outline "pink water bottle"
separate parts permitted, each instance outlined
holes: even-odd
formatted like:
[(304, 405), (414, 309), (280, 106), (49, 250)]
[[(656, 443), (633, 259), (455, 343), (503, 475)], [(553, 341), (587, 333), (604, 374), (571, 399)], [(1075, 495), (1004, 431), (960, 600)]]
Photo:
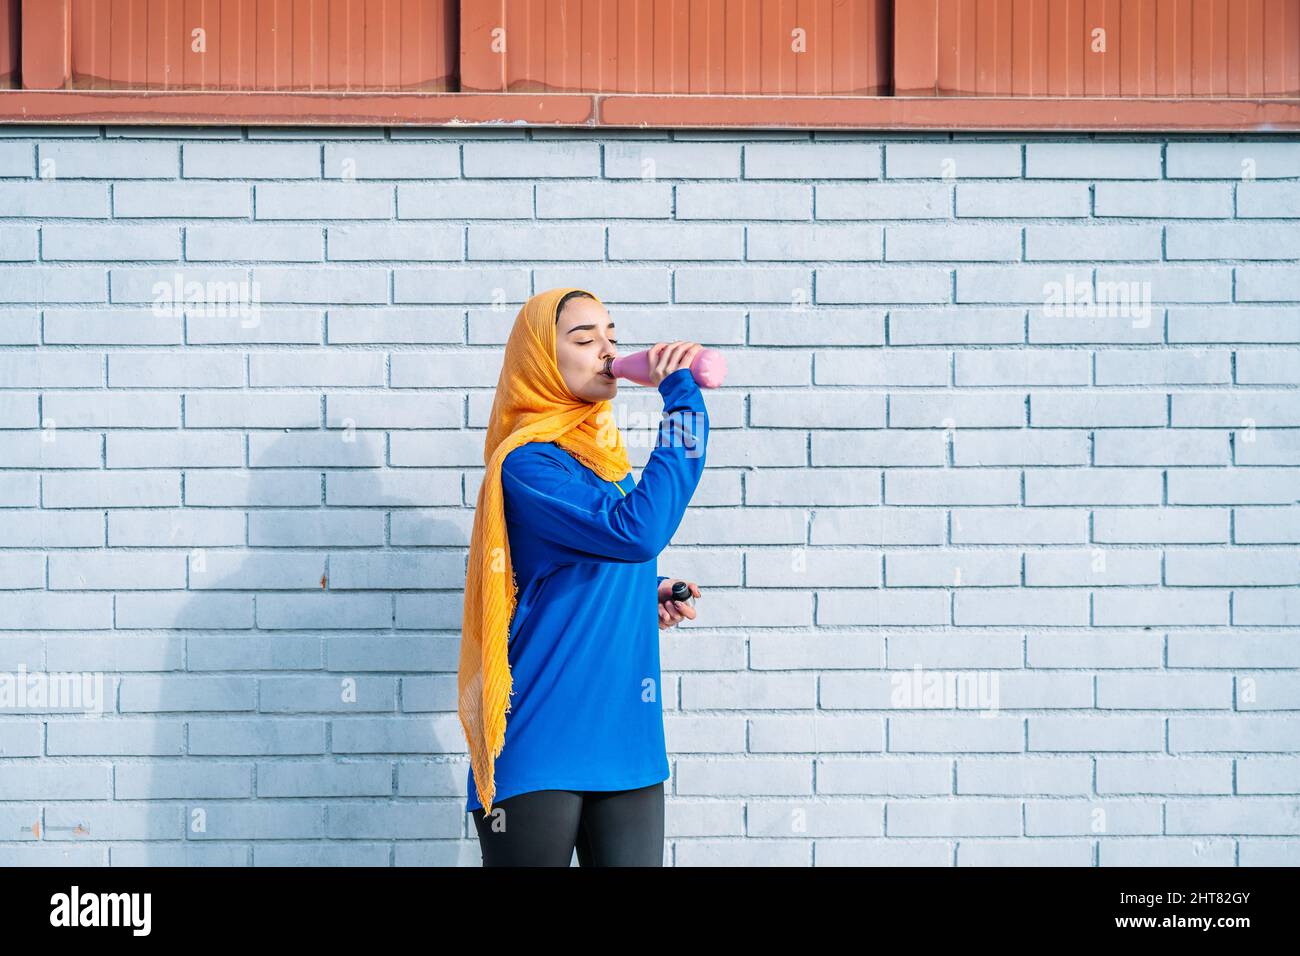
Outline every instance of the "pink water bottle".
[[(707, 388), (715, 388), (721, 385), (727, 370), (725, 358), (719, 350), (705, 347), (699, 351), (690, 366), (691, 374), (698, 385)], [(642, 385), (652, 385), (649, 373), (650, 363), (650, 350), (645, 350), (620, 357), (607, 364), (608, 371), (617, 378), (624, 378)]]

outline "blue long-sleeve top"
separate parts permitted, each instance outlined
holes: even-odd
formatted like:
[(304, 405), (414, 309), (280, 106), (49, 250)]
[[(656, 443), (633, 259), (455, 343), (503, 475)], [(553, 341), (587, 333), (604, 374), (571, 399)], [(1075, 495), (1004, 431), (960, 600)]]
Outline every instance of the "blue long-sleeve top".
[[(618, 790), (647, 786), (670, 777), (664, 734), (659, 648), (657, 558), (677, 529), (704, 470), (709, 421), (703, 397), (689, 369), (678, 369), (658, 383), (665, 407), (657, 442), (637, 483), (630, 473), (616, 482), (606, 481), (555, 443), (531, 442), (512, 450), (502, 462), (503, 494), (510, 554), (520, 594), (509, 632), (508, 658), (513, 684), (503, 749), (494, 764), (495, 802), (537, 789)], [(481, 807), (471, 766), (467, 780), (467, 812)]]

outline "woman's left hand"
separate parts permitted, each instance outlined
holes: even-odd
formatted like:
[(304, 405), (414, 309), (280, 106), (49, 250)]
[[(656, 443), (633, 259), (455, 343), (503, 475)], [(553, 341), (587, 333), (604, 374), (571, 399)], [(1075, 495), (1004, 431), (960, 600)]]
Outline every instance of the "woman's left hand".
[[(697, 611), (689, 603), (672, 600), (672, 589), (674, 582), (681, 579), (668, 578), (661, 583), (658, 590), (659, 608), (659, 629), (663, 630), (674, 626), (684, 619), (694, 620), (697, 616)], [(688, 586), (692, 596), (697, 598), (701, 596), (700, 588), (693, 582), (685, 582)]]

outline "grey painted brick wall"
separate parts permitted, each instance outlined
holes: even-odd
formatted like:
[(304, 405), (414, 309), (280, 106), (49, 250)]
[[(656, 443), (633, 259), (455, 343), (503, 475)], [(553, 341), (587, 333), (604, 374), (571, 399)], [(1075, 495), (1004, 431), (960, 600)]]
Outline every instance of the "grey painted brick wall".
[[(714, 432), (705, 479), (659, 570), (701, 583), (700, 621), (664, 635), (664, 695), (671, 762), (665, 862), (675, 865), (1300, 864), (1300, 143), (1295, 136), (994, 136), (5, 127), (0, 133), (0, 667), (12, 682), (34, 672), (102, 674), (104, 713), (9, 700), (0, 711), (0, 864), (479, 864), (478, 846), (464, 806), (465, 754), (454, 698), (466, 542), (501, 349), (520, 300), (554, 284), (587, 285), (610, 301), (625, 351), (680, 337), (725, 349), (731, 379), (708, 399)], [(651, 390), (625, 386), (618, 404), (638, 472), (661, 407)], [(258, 308), (243, 316), (213, 301), (225, 283), (252, 283)], [(975, 697), (905, 696), (954, 675)], [(155, 308), (180, 276), (185, 309)]]

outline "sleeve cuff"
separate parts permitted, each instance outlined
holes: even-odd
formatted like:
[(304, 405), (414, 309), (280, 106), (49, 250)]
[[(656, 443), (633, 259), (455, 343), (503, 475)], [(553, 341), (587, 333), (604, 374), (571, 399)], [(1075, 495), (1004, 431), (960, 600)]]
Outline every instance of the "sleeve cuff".
[(669, 404), (692, 395), (699, 396), (700, 389), (689, 368), (682, 368), (674, 371), (661, 380), (657, 388), (660, 393)]
[(680, 368), (665, 377), (659, 383), (659, 394), (663, 396), (663, 402), (666, 407), (686, 407), (702, 409), (705, 405), (705, 398), (699, 391), (699, 384), (688, 368)]

